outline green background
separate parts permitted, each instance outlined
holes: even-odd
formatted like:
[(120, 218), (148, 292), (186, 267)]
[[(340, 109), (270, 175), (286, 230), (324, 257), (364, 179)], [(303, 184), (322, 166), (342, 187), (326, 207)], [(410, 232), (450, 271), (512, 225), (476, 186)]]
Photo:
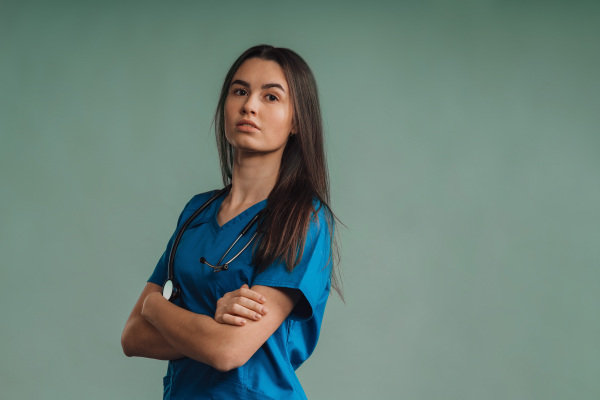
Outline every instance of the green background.
[(221, 186), (216, 149), (210, 125), (222, 80), (230, 64), (244, 49), (262, 42), (292, 48), (305, 58), (317, 76), (324, 112), (334, 211), (348, 228), (340, 231), (346, 304), (331, 296), (316, 353), (297, 371), (309, 399), (600, 399), (600, 223), (600, 9), (597, 2), (524, 1), (384, 2), (380, 1), (79, 2), (0, 2), (0, 244), (2, 289), (0, 293), (0, 391), (6, 399), (160, 399), (166, 362), (124, 357), (119, 338), (128, 314), (173, 232), (178, 214), (192, 195)]

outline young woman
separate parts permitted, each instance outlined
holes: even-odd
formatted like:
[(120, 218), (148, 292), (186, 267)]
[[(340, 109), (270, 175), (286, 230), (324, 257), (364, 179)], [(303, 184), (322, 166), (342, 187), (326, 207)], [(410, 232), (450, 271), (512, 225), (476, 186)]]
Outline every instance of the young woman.
[(194, 195), (181, 213), (176, 230), (127, 321), (122, 337), (122, 345), (125, 355), (170, 360), (164, 382), (164, 399), (302, 399), (306, 397), (294, 372), (311, 354), (316, 347), (330, 287), (339, 292), (334, 265), (336, 254), (333, 215), (329, 206), (329, 188), (317, 87), (312, 72), (302, 58), (290, 49), (262, 45), (249, 48), (234, 62), (225, 79), (215, 116), (215, 128), (225, 189)]

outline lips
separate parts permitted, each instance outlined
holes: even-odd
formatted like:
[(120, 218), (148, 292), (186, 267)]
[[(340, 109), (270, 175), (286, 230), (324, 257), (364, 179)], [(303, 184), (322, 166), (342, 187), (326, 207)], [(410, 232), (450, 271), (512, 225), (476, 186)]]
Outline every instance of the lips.
[(245, 126), (250, 127), (247, 125), (249, 125), (254, 128), (259, 129), (257, 125), (251, 121), (249, 120), (243, 119), (245, 120), (241, 120), (235, 125), (238, 127), (243, 126)]

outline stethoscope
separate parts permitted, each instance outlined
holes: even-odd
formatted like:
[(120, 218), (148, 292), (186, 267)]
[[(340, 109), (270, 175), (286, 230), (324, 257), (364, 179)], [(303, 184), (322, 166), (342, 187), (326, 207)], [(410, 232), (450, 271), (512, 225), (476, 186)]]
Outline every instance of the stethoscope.
[[(168, 264), (168, 277), (163, 286), (163, 295), (167, 300), (172, 301), (179, 297), (181, 293), (181, 288), (174, 280), (174, 262), (176, 251), (182, 236), (190, 223), (208, 206), (215, 200), (228, 191), (230, 187), (229, 185), (211, 197), (196, 211), (188, 218), (178, 233), (173, 244), (170, 254)], [(248, 232), (251, 227), (258, 219), (262, 212), (258, 212), (243, 229), (240, 234), (223, 255), (216, 265), (212, 265), (203, 257), (200, 258), (200, 263), (207, 265), (212, 268), (214, 272), (226, 271), (229, 267), (229, 264), (237, 258), (252, 242), (258, 234), (258, 229), (245, 246), (234, 256), (226, 262), (221, 264), (223, 260), (241, 238)]]

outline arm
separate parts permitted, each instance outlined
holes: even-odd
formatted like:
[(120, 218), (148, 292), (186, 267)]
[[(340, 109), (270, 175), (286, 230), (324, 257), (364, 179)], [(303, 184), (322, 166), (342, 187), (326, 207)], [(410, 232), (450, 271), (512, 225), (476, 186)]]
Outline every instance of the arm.
[(135, 305), (127, 321), (121, 337), (121, 344), (125, 355), (129, 357), (134, 356), (144, 357), (165, 360), (171, 360), (184, 357), (184, 355), (173, 348), (155, 328), (144, 319), (141, 314), (143, 303), (147, 296), (152, 293), (162, 293), (162, 288), (156, 284), (148, 282)]
[(169, 302), (158, 292), (149, 293), (144, 302), (141, 314), (162, 336), (175, 350), (186, 356), (209, 365), (220, 371), (224, 372), (238, 367), (245, 364), (260, 347), (275, 331), (287, 317), (300, 297), (300, 292), (292, 289), (263, 286), (254, 286), (252, 290), (258, 292), (267, 299), (263, 305), (269, 309), (268, 314), (255, 321), (250, 320), (243, 326), (236, 326), (219, 323), (209, 316), (196, 314), (181, 308)]
[(243, 284), (241, 288), (227, 293), (217, 301), (217, 307), (214, 318), (218, 322), (222, 324), (237, 325), (245, 325), (248, 320), (258, 320), (269, 311), (263, 304), (267, 300), (259, 293), (249, 289), (248, 284)]

